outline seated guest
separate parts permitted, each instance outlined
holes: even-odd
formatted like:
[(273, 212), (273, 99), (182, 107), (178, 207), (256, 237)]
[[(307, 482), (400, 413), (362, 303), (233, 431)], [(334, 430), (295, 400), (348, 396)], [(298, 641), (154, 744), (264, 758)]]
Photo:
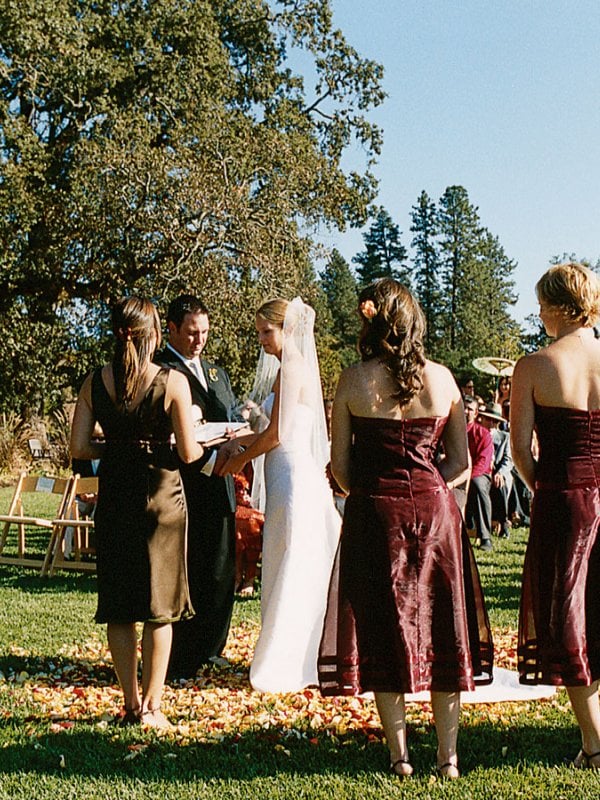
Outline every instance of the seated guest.
[(475, 387), (473, 378), (469, 377), (461, 384), (460, 388), (463, 399), (466, 397), (475, 397)]
[(490, 489), (490, 495), (492, 507), (492, 519), (500, 524), (500, 537), (508, 539), (510, 534), (509, 509), (509, 499), (513, 485), (512, 471), (513, 465), (510, 447), (509, 433), (499, 427), (504, 421), (500, 405), (495, 403), (489, 403), (479, 410), (478, 422), (490, 431), (494, 447), (494, 456), (492, 466), (492, 477)]
[(494, 448), (491, 434), (486, 428), (478, 423), (479, 404), (474, 397), (468, 396), (463, 399), (465, 410), (468, 444), (472, 466), (471, 479), (467, 495), (466, 516), (467, 529), (475, 529), (482, 550), (492, 550), (491, 530), (492, 514), (490, 490), (491, 486), (491, 476)]
[(510, 401), (511, 379), (509, 376), (501, 376), (499, 379), (497, 388), (494, 394), (494, 402), (502, 407), (504, 403)]

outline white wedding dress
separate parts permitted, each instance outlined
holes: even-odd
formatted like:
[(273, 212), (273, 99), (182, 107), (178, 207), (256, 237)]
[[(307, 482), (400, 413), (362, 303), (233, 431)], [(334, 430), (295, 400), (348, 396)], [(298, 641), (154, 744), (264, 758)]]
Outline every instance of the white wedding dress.
[[(323, 470), (315, 463), (308, 443), (313, 411), (307, 406), (298, 403), (295, 409), (292, 425), (286, 440), (266, 454), (264, 464), (264, 480), (266, 495), (265, 518), (263, 533), (261, 607), (262, 626), (250, 670), (250, 681), (255, 690), (268, 692), (293, 692), (317, 683), (317, 659), (331, 570), (339, 538), (341, 519), (334, 506), (332, 493)], [(263, 412), (270, 417), (275, 397), (271, 393), (263, 405)]]

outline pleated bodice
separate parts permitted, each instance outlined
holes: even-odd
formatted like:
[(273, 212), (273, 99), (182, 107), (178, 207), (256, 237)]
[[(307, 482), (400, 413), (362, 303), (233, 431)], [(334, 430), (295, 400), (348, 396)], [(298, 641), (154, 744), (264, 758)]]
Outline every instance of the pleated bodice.
[(354, 440), (351, 465), (351, 485), (353, 491), (377, 494), (398, 493), (420, 493), (440, 486), (443, 482), (435, 463), (435, 459), (446, 418), (390, 419), (359, 417), (352, 417)]
[(536, 470), (536, 483), (541, 486), (548, 485), (565, 486), (600, 486), (600, 410), (589, 411), (559, 407), (535, 406), (535, 422), (539, 443), (539, 458)]

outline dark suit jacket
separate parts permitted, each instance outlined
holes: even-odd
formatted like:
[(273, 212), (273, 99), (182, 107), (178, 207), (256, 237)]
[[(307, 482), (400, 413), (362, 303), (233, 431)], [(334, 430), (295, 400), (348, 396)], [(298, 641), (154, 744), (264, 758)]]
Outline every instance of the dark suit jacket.
[[(232, 390), (229, 378), (225, 370), (218, 366), (202, 359), (201, 364), (206, 379), (208, 390), (204, 388), (196, 376), (170, 348), (165, 348), (155, 356), (155, 362), (183, 373), (188, 379), (192, 396), (192, 403), (200, 407), (206, 420), (212, 422), (224, 422), (238, 419), (235, 413), (236, 398)], [(180, 465), (184, 485), (194, 482), (194, 491), (203, 492), (208, 507), (215, 513), (234, 512), (236, 507), (234, 483), (231, 475), (224, 478), (215, 476), (207, 477), (200, 472), (204, 458), (200, 464)]]

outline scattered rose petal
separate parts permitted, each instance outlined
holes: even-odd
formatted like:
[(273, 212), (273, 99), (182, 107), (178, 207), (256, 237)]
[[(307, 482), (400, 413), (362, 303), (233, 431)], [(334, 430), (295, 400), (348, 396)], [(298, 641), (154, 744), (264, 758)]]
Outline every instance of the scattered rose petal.
[[(224, 740), (239, 742), (247, 733), (266, 738), (280, 752), (289, 752), (285, 744), (290, 738), (303, 739), (317, 747), (326, 738), (334, 746), (357, 742), (357, 734), (363, 737), (358, 743), (367, 747), (382, 742), (383, 734), (374, 702), (371, 698), (353, 697), (323, 698), (317, 689), (309, 688), (297, 693), (283, 694), (258, 693), (251, 690), (248, 678), (249, 667), (259, 630), (258, 623), (245, 622), (233, 628), (224, 655), (231, 662), (229, 667), (217, 670), (208, 667), (199, 671), (195, 678), (166, 686), (163, 697), (163, 711), (174, 722), (174, 730), (157, 732), (156, 736), (177, 744), (196, 743), (212, 745)], [(30, 705), (36, 710), (30, 719), (34, 723), (44, 716), (49, 722), (52, 733), (65, 732), (78, 721), (84, 721), (119, 738), (122, 730), (109, 724), (120, 712), (123, 701), (106, 645), (94, 638), (89, 642), (64, 647), (53, 661), (44, 661), (23, 650), (23, 654), (10, 651), (26, 659), (20, 672), (6, 672), (6, 684), (0, 683), (0, 692), (7, 691), (19, 696), (19, 702)], [(522, 704), (494, 704), (480, 707), (467, 705), (462, 713), (466, 723), (473, 727), (491, 722), (509, 726)], [(495, 629), (496, 664), (510, 668), (516, 667), (516, 630)], [(433, 722), (430, 703), (409, 703), (406, 712), (407, 724), (414, 733), (426, 732)], [(149, 745), (130, 745), (126, 757), (129, 761)], [(566, 699), (561, 694), (547, 701), (559, 708), (565, 707)]]

